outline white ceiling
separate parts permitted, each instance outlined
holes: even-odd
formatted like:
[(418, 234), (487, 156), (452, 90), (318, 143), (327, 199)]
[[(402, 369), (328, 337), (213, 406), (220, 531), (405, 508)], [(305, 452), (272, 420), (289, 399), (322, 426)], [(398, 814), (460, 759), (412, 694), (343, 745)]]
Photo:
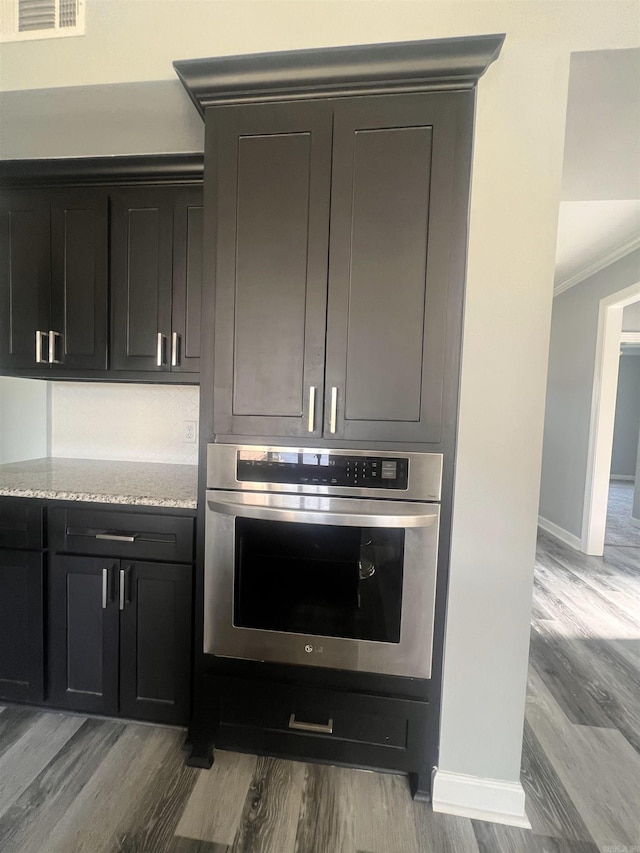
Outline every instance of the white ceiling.
[(561, 199), (559, 215), (555, 284), (558, 288), (601, 262), (640, 242), (640, 49), (574, 53), (571, 59)]
[(610, 257), (621, 256), (624, 251), (638, 242), (640, 234), (640, 200), (600, 200), (596, 201), (573, 201), (561, 203), (559, 213), (555, 276), (556, 285), (566, 281), (579, 271), (590, 269), (595, 265)]

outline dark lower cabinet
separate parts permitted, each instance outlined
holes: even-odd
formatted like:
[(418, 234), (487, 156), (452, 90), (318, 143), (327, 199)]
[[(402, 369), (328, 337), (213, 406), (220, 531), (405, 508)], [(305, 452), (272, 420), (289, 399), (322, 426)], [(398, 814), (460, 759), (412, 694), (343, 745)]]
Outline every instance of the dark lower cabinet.
[(427, 744), (427, 735), (430, 707), (426, 699), (384, 695), (339, 688), (326, 672), (323, 686), (304, 684), (304, 677), (283, 681), (273, 678), (264, 681), (255, 670), (250, 677), (209, 672), (202, 675), (188, 737), (190, 754), (186, 762), (191, 766), (209, 768), (214, 760), (213, 748), (278, 756), (290, 760), (315, 761), (408, 773), (413, 796), (417, 799), (428, 799), (430, 788), (430, 771)]
[(40, 702), (44, 697), (43, 580), (43, 553), (0, 549), (0, 698), (19, 701)]
[(50, 700), (52, 704), (74, 710), (130, 717), (167, 723), (185, 723), (188, 717), (191, 649), (190, 631), (191, 615), (191, 566), (134, 562), (117, 559), (62, 555), (54, 555), (51, 560), (49, 599), (49, 648)]
[(114, 594), (118, 560), (100, 558), (55, 556), (51, 559), (49, 579), (49, 699), (54, 705), (75, 710), (106, 714), (116, 714), (118, 706), (118, 605)]
[(129, 563), (121, 562), (121, 570), (124, 595), (123, 609), (120, 614), (120, 715), (159, 722), (184, 722), (188, 719), (191, 651), (191, 566), (141, 562)]

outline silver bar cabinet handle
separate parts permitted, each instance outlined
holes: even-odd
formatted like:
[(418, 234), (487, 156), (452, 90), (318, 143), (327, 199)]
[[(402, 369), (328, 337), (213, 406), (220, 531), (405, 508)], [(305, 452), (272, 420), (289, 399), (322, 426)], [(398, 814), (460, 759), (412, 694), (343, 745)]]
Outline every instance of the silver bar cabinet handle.
[(295, 717), (295, 713), (290, 714), (289, 727), (291, 729), (306, 731), (316, 733), (320, 733), (333, 734), (333, 718), (330, 718), (327, 724), (308, 723), (301, 721), (296, 721)]
[(108, 604), (108, 596), (109, 576), (110, 568), (102, 568), (102, 609), (106, 609)]
[(334, 434), (336, 431), (337, 407), (338, 390), (337, 386), (333, 386), (331, 390), (330, 419), (330, 433)]
[(119, 607), (120, 611), (124, 610), (125, 604), (125, 570), (121, 568), (119, 571)]
[(102, 540), (121, 542), (135, 542), (136, 538), (136, 534), (131, 535), (103, 533), (95, 533), (95, 539)]
[(173, 332), (171, 340), (171, 366), (178, 366), (178, 361), (179, 343), (180, 337), (177, 332)]
[(50, 364), (57, 364), (62, 363), (55, 357), (56, 353), (56, 338), (61, 337), (61, 334), (51, 329), (48, 334), (49, 338), (48, 345), (48, 360)]
[(308, 427), (308, 432), (314, 432), (315, 420), (315, 408), (316, 386), (310, 386), (309, 391), (309, 404)]
[(163, 366), (164, 362), (164, 344), (165, 336), (160, 332), (158, 332), (157, 337), (157, 355), (156, 362), (158, 367)]
[(35, 331), (35, 361), (39, 364), (44, 363), (48, 363), (47, 359), (43, 358), (43, 339), (47, 334), (39, 330)]

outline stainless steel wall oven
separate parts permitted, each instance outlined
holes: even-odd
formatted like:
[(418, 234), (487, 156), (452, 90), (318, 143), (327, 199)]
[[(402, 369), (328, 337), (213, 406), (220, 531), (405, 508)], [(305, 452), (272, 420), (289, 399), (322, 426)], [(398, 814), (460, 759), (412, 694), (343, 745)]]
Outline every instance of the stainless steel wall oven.
[(431, 669), (442, 468), (441, 454), (214, 444), (208, 446), (204, 626), (204, 652), (234, 658), (308, 665), (423, 678), (429, 678)]

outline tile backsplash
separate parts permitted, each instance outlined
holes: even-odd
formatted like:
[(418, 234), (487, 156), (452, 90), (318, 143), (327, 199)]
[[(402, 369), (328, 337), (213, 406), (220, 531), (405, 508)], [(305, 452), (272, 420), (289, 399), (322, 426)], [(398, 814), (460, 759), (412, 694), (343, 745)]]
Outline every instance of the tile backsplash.
[(184, 421), (199, 422), (199, 388), (191, 386), (53, 382), (51, 386), (51, 455), (56, 457), (197, 464), (197, 443), (184, 443)]

